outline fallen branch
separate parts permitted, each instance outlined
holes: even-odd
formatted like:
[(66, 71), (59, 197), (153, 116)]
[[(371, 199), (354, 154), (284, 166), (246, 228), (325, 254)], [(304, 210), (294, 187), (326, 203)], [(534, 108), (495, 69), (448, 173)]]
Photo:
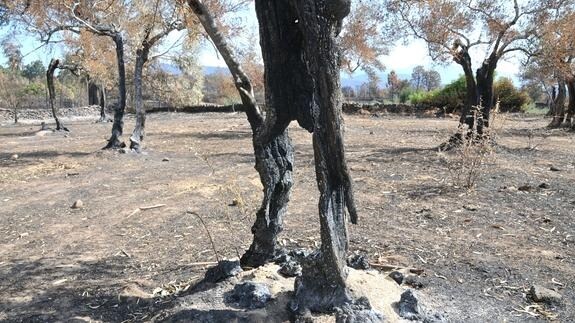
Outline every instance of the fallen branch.
[(421, 275), (424, 271), (423, 269), (411, 268), (403, 267), (395, 265), (388, 264), (370, 263), (369, 265), (374, 268), (386, 271), (403, 270), (403, 269), (407, 270), (411, 273), (419, 275)]
[(166, 204), (158, 204), (156, 205), (141, 207), (138, 208), (128, 215), (127, 218), (129, 218), (137, 213), (141, 211), (144, 211), (159, 208), (166, 206)]
[(139, 210), (143, 211), (148, 210), (159, 208), (166, 206), (166, 204), (158, 204), (156, 205), (144, 207), (139, 207)]
[(218, 262), (194, 262), (196, 263), (191, 263), (186, 266), (188, 266), (192, 267), (199, 266), (214, 266), (218, 264)]

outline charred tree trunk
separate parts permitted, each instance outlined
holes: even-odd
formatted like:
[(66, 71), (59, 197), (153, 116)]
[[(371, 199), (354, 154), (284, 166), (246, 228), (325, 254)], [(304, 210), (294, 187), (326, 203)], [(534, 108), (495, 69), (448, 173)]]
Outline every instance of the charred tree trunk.
[[(256, 219), (252, 229), (254, 237), (250, 247), (241, 258), (241, 264), (245, 267), (258, 267), (274, 259), (280, 251), (277, 241), (277, 237), (283, 228), (283, 220), (287, 207), (293, 182), (292, 176), (293, 166), (293, 147), (287, 129), (288, 121), (272, 117), (273, 113), (268, 113), (265, 121), (255, 99), (251, 82), (239, 65), (239, 61), (234, 55), (224, 36), (220, 33), (214, 20), (205, 6), (201, 1), (189, 0), (188, 4), (201, 23), (225, 61), (234, 79), (234, 82), (246, 111), (247, 118), (253, 133), (253, 144), (255, 159), (255, 167), (259, 174), (263, 189), (264, 196), (260, 207), (256, 214)], [(291, 99), (287, 96), (274, 97), (267, 94), (268, 104), (272, 107), (280, 103), (284, 104)], [(265, 129), (275, 129), (268, 133)], [(266, 74), (268, 73), (266, 63)]]
[(130, 149), (140, 153), (141, 149), (141, 144), (144, 138), (145, 132), (145, 125), (146, 113), (143, 102), (142, 83), (143, 72), (144, 66), (148, 59), (150, 47), (144, 43), (142, 48), (137, 49), (134, 76), (134, 87), (136, 119), (136, 125), (130, 139)]
[(88, 86), (88, 103), (90, 106), (97, 105), (100, 107), (100, 117), (98, 122), (107, 122), (106, 111), (106, 105), (105, 90), (104, 86), (100, 84), (93, 81), (89, 81)]
[(454, 61), (459, 64), (462, 68), (464, 72), (466, 83), (466, 101), (462, 111), (461, 110), (460, 124), (466, 124), (469, 128), (473, 127), (474, 120), (472, 112), (474, 107), (479, 106), (479, 95), (472, 67), (472, 62), (469, 54), (466, 48), (464, 48), (455, 56)]
[(570, 77), (567, 81), (568, 98), (568, 107), (566, 121), (567, 125), (571, 128), (575, 128), (575, 119), (574, 121), (575, 115), (575, 79), (574, 77)]
[(107, 121), (106, 110), (107, 104), (106, 89), (104, 85), (101, 85), (99, 91), (99, 95), (100, 101), (99, 99), (100, 111), (100, 117), (99, 122), (105, 122)]
[(313, 94), (309, 99), (312, 107), (311, 116), (313, 123), (313, 142), (317, 182), (320, 193), (319, 204), (319, 212), (321, 235), (321, 247), (302, 263), (302, 276), (297, 279), (294, 306), (298, 311), (307, 310), (322, 312), (330, 311), (352, 301), (346, 282), (348, 271), (346, 264), (346, 255), (348, 248), (348, 242), (345, 209), (349, 212), (352, 223), (357, 223), (357, 213), (354, 200), (351, 180), (346, 162), (341, 120), (340, 62), (340, 53), (336, 39), (341, 29), (342, 20), (349, 14), (351, 1), (346, 0), (291, 0), (297, 9), (298, 16), (297, 25), (303, 34), (302, 53), (307, 64), (308, 72), (313, 82)]
[(55, 106), (55, 97), (54, 76), (54, 72), (58, 67), (60, 63), (58, 59), (52, 59), (49, 64), (46, 74), (47, 80), (47, 84), (49, 95), (49, 103), (53, 117), (55, 121), (56, 125), (56, 131), (69, 131), (69, 129), (64, 126), (60, 120), (57, 114), (57, 110)]
[(125, 112), (126, 102), (126, 80), (124, 54), (124, 44), (122, 35), (118, 32), (115, 32), (111, 38), (114, 39), (118, 69), (118, 79), (119, 101), (114, 113), (114, 117), (112, 130), (112, 134), (107, 144), (103, 149), (112, 149), (125, 147), (125, 144), (120, 140), (123, 133), (124, 120), (123, 120)]
[(98, 84), (93, 81), (89, 81), (88, 88), (88, 105), (100, 105), (99, 94), (99, 88)]
[(550, 128), (557, 128), (561, 126), (565, 118), (565, 111), (566, 91), (565, 80), (561, 78), (558, 81), (558, 85), (557, 94), (552, 107), (552, 119), (551, 123), (547, 126)]
[(489, 127), (491, 112), (494, 105), (494, 97), (493, 93), (494, 79), (498, 58), (493, 54), (484, 61), (481, 67), (477, 70), (476, 75), (477, 91), (479, 94), (480, 114), (476, 115), (477, 120), (473, 121), (476, 123), (478, 135), (483, 136), (485, 129)]

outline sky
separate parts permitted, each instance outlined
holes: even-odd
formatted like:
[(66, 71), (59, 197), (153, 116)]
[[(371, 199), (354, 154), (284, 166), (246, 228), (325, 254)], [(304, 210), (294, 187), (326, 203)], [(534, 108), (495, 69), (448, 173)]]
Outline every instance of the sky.
[[(406, 45), (400, 40), (391, 48), (389, 55), (382, 56), (381, 61), (387, 68), (381, 75), (385, 75), (393, 69), (401, 78), (409, 78), (414, 67), (419, 65), (436, 70), (440, 73), (444, 85), (458, 78), (462, 74), (461, 67), (454, 63), (443, 65), (434, 63), (430, 57), (425, 43), (421, 40), (415, 40)], [(8, 27), (2, 27), (0, 31), (0, 40), (9, 37), (22, 45), (22, 52), (25, 56), (24, 65), (36, 60), (42, 61), (46, 67), (51, 58), (61, 56), (63, 52), (55, 46), (38, 48), (41, 44), (30, 36), (22, 35), (15, 37), (11, 35)], [(225, 64), (211, 44), (205, 43), (199, 52), (199, 61), (202, 66), (225, 67)], [(517, 76), (520, 66), (518, 58), (512, 57), (500, 62), (497, 69), (497, 76), (510, 77), (516, 84), (520, 83)], [(257, 30), (257, 23), (253, 8), (250, 8), (240, 19), (253, 30)], [(342, 74), (343, 78), (354, 84), (363, 82), (366, 78), (366, 74), (359, 71), (352, 75)], [(173, 42), (177, 41), (180, 36), (176, 31), (168, 36), (165, 46), (170, 46)], [(475, 58), (474, 65), (476, 69), (484, 55), (480, 52), (472, 53), (472, 57)], [(5, 65), (7, 60), (0, 50), (0, 64)], [(259, 46), (259, 42), (254, 42), (254, 46)]]

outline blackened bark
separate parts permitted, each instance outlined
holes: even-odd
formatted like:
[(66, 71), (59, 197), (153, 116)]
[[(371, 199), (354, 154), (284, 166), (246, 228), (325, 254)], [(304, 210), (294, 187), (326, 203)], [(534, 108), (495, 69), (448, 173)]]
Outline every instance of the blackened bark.
[[(264, 61), (266, 92), (271, 92), (274, 96), (267, 96), (267, 100), (273, 100), (273, 108), (268, 110), (267, 119), (273, 120), (272, 124), (276, 125), (280, 130), (293, 120), (297, 120), (300, 126), (309, 131), (313, 130), (314, 123), (311, 103), (309, 98), (312, 94), (313, 88), (312, 78), (308, 75), (306, 62), (301, 54), (301, 48), (304, 42), (302, 31), (298, 27), (298, 15), (295, 7), (284, 1), (256, 1), (256, 11), (259, 22), (260, 42)], [(273, 129), (266, 129), (267, 134), (277, 132)], [(291, 86), (286, 86), (287, 82)]]
[(100, 101), (99, 99), (100, 111), (100, 117), (99, 122), (105, 122), (107, 121), (106, 110), (107, 104), (106, 89), (104, 85), (99, 86), (99, 95)]
[(112, 130), (112, 134), (107, 144), (103, 149), (112, 149), (125, 147), (125, 144), (120, 140), (123, 133), (124, 118), (126, 102), (126, 80), (124, 54), (124, 44), (122, 35), (118, 32), (115, 32), (111, 37), (115, 43), (118, 71), (118, 82), (119, 100), (114, 113), (114, 118)]
[(484, 128), (490, 127), (489, 126), (491, 111), (494, 105), (494, 97), (493, 93), (494, 79), (498, 58), (493, 54), (484, 61), (481, 67), (477, 70), (476, 75), (477, 91), (479, 94), (480, 114), (475, 116), (478, 119), (473, 121), (477, 124), (477, 131), (478, 135), (484, 135)]
[(88, 105), (100, 105), (99, 96), (99, 87), (97, 83), (93, 81), (89, 81), (88, 84)]
[[(242, 256), (240, 260), (243, 267), (257, 267), (275, 259), (281, 251), (276, 239), (283, 229), (283, 219), (287, 209), (293, 180), (292, 176), (294, 159), (293, 148), (287, 129), (274, 136), (266, 143), (259, 142), (259, 130), (253, 131), (253, 143), (255, 158), (255, 167), (259, 174), (263, 189), (264, 196), (260, 207), (256, 214), (256, 220), (251, 229), (253, 236), (253, 240), (248, 250)], [(252, 129), (263, 129), (263, 124), (259, 126), (250, 122)]]
[(88, 83), (88, 104), (91, 106), (96, 105), (100, 106), (100, 118), (97, 122), (107, 122), (106, 111), (106, 103), (105, 90), (104, 86), (94, 81), (90, 80)]
[[(345, 209), (349, 212), (352, 223), (357, 223), (357, 213), (353, 196), (352, 185), (346, 162), (342, 130), (340, 76), (340, 53), (336, 38), (340, 31), (343, 18), (350, 12), (350, 1), (316, 0), (292, 0), (291, 2), (297, 10), (298, 20), (296, 27), (300, 29), (304, 38), (301, 50), (313, 83), (313, 94), (308, 99), (313, 108), (311, 112), (314, 124), (313, 133), (313, 142), (317, 182), (320, 193), (319, 204), (319, 212), (321, 235), (321, 247), (308, 258), (302, 261), (302, 276), (296, 280), (294, 309), (300, 312), (308, 310), (323, 312), (327, 312), (352, 301), (350, 293), (346, 285), (348, 270), (346, 266), (346, 255), (348, 248), (348, 242)], [(292, 23), (287, 28), (295, 28)], [(292, 82), (284, 85), (290, 87)]]
[(567, 125), (572, 128), (575, 128), (575, 122), (574, 118), (575, 116), (575, 77), (570, 77), (567, 81), (567, 87), (569, 100), (568, 103), (567, 115), (566, 120)]
[(565, 79), (559, 77), (558, 82), (557, 94), (552, 106), (552, 120), (548, 127), (551, 128), (556, 128), (561, 126), (565, 118), (565, 113), (566, 89)]
[(474, 120), (472, 112), (474, 107), (479, 106), (479, 95), (472, 67), (472, 63), (471, 58), (466, 47), (463, 47), (454, 57), (454, 61), (460, 65), (463, 69), (466, 81), (466, 101), (462, 111), (461, 112), (460, 123), (465, 124), (470, 128), (474, 127), (473, 126)]
[(148, 59), (150, 47), (145, 45), (141, 48), (137, 49), (134, 76), (134, 87), (136, 118), (136, 126), (130, 138), (130, 149), (140, 153), (141, 149), (141, 144), (144, 138), (145, 132), (145, 124), (146, 114), (143, 102), (142, 84), (143, 70), (144, 66)]
[[(243, 71), (231, 48), (227, 43), (224, 36), (220, 33), (215, 22), (208, 9), (201, 1), (189, 0), (189, 5), (222, 56), (231, 73), (245, 109), (247, 118), (253, 133), (252, 139), (255, 158), (255, 167), (259, 174), (263, 189), (264, 196), (260, 208), (257, 212), (255, 222), (252, 227), (253, 241), (248, 249), (241, 258), (241, 264), (245, 267), (258, 267), (274, 259), (280, 251), (277, 241), (277, 237), (283, 228), (283, 220), (287, 207), (293, 182), (292, 176), (294, 155), (292, 143), (286, 128), (289, 122), (282, 122), (268, 114), (265, 121), (255, 99), (251, 82), (249, 78)], [(269, 107), (278, 104), (278, 99), (269, 94), (266, 95)], [(275, 129), (267, 135), (265, 129)]]
[(49, 64), (46, 74), (47, 80), (47, 84), (49, 95), (49, 103), (53, 117), (55, 121), (56, 125), (56, 131), (69, 131), (69, 129), (64, 126), (58, 116), (55, 104), (54, 72), (58, 67), (60, 63), (58, 59), (52, 59)]

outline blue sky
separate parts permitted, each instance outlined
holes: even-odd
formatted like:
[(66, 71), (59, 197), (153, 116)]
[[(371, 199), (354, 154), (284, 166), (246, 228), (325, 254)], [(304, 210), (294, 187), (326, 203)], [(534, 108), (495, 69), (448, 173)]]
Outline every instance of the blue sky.
[[(380, 59), (386, 67), (386, 71), (382, 75), (386, 75), (389, 71), (394, 70), (403, 78), (409, 78), (412, 70), (415, 66), (420, 65), (437, 70), (441, 75), (443, 84), (448, 83), (461, 75), (461, 67), (454, 63), (450, 63), (446, 65), (435, 64), (428, 55), (426, 44), (420, 40), (416, 40), (406, 45), (400, 42), (393, 46), (388, 56), (384, 56)], [(21, 44), (24, 57), (24, 65), (36, 60), (42, 61), (46, 67), (51, 58), (61, 56), (62, 52), (56, 45), (48, 46), (37, 49), (41, 44), (32, 37), (24, 35), (12, 36), (7, 26), (0, 29), (0, 39), (4, 39), (6, 36), (13, 37), (16, 42)], [(199, 60), (201, 65), (206, 66), (210, 66), (225, 67), (225, 64), (217, 54), (213, 46), (207, 44), (199, 51)], [(499, 76), (510, 77), (518, 84), (517, 75), (520, 67), (519, 60), (513, 56), (500, 62), (498, 66), (497, 72)], [(345, 74), (341, 74), (352, 83), (362, 82), (366, 77), (364, 73), (357, 72), (350, 76)], [(248, 13), (245, 18), (245, 22), (255, 28), (254, 19), (251, 14)], [(478, 66), (482, 54), (481, 52), (472, 53), (472, 57), (477, 58), (474, 62), (475, 66)], [(178, 33), (174, 33), (168, 37), (167, 45), (179, 38)], [(0, 53), (0, 64), (5, 65), (6, 59), (2, 53)], [(258, 42), (253, 45), (258, 47)]]

